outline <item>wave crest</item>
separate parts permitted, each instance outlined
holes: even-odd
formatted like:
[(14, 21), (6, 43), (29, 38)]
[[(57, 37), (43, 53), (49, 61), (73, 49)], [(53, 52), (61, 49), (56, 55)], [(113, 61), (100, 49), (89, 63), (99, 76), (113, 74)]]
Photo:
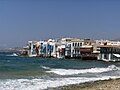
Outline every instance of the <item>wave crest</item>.
[(114, 65), (111, 65), (106, 68), (98, 68), (84, 69), (79, 69), (81, 70), (77, 69), (52, 69), (49, 71), (45, 71), (48, 73), (54, 73), (60, 75), (73, 75), (78, 74), (91, 73), (101, 73), (115, 70), (120, 70), (120, 68)]
[(42, 66), (41, 67), (41, 68), (46, 69), (50, 69), (50, 67)]
[(73, 84), (77, 84), (82, 83), (93, 81), (102, 80), (111, 79), (109, 78), (113, 79), (116, 78), (120, 78), (120, 77), (110, 76), (105, 76), (101, 77), (93, 78), (89, 77), (91, 78), (81, 77), (77, 77), (61, 78), (55, 78), (54, 80), (54, 78), (46, 80), (42, 79), (17, 79), (13, 80), (15, 79), (0, 80), (0, 90), (41, 90), (46, 89), (44, 90), (51, 88), (62, 86)]

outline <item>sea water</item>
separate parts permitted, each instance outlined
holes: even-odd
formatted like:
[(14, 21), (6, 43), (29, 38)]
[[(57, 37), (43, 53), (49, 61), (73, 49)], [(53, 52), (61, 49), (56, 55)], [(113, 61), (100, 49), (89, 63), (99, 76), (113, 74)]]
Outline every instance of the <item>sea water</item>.
[(76, 60), (72, 59), (73, 60), (61, 59), (53, 59), (34, 57), (35, 58), (25, 57), (13, 56), (12, 53), (0, 53), (0, 90), (41, 90), (48, 89), (61, 86), (67, 86), (67, 85), (83, 83), (88, 82), (100, 80), (103, 80), (113, 78), (120, 78), (120, 63), (115, 63), (99, 61), (95, 60), (96, 61), (88, 60), (79, 60), (81, 59)]

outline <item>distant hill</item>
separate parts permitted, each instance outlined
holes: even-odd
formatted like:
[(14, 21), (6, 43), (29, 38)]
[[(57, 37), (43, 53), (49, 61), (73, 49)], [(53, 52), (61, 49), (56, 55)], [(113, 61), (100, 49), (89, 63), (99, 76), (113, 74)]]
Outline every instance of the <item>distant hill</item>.
[(120, 38), (116, 38), (118, 39), (114, 39), (114, 41), (120, 41)]
[(0, 49), (0, 52), (18, 52), (23, 48), (9, 48), (7, 49)]

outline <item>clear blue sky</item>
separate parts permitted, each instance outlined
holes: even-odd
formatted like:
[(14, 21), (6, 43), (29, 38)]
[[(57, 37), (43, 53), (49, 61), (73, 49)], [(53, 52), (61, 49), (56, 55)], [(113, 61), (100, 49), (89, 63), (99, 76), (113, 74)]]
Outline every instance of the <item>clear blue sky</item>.
[(26, 44), (28, 40), (41, 40), (51, 38), (72, 37), (84, 38), (101, 39), (111, 39), (120, 38), (120, 0), (0, 0), (0, 47), (9, 47), (22, 46)]

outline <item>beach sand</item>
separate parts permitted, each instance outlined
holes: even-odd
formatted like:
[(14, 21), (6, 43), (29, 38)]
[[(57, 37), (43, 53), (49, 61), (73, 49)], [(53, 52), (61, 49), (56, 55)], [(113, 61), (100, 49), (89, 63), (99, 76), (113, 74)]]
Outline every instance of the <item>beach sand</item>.
[(76, 85), (71, 85), (57, 88), (56, 90), (120, 90), (120, 79), (112, 79), (108, 80), (98, 81), (85, 83)]

